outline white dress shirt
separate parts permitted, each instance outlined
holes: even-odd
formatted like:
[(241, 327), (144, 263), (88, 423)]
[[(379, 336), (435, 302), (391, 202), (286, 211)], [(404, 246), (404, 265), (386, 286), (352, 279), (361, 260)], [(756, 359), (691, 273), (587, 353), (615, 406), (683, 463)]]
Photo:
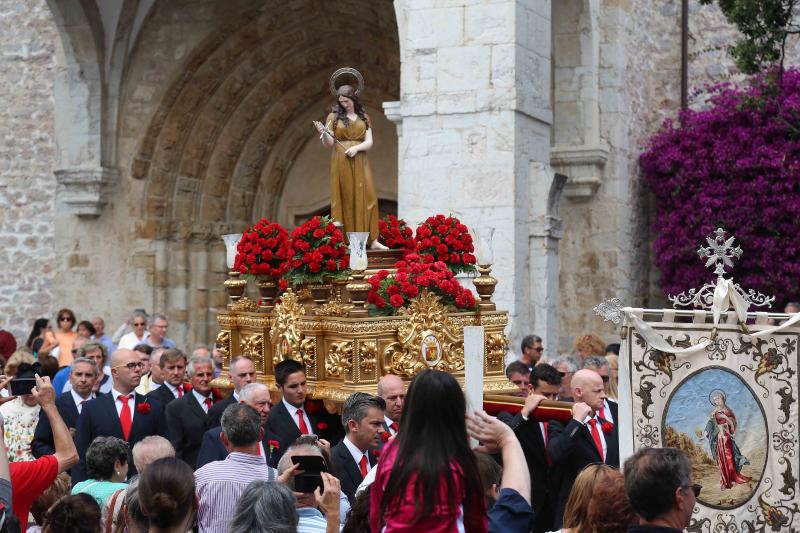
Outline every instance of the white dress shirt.
[[(298, 408), (294, 406), (289, 403), (284, 399), (281, 400), (287, 409), (292, 419), (299, 429), (300, 428), (297, 415)], [(307, 413), (304, 409), (303, 412), (303, 418), (310, 434), (315, 434), (315, 432)]]
[(122, 336), (118, 344), (117, 349), (132, 349), (139, 344), (143, 344), (149, 336), (149, 332), (145, 331), (142, 338), (138, 338), (135, 333), (132, 331)]
[[(178, 388), (167, 381), (165, 380), (162, 386), (166, 386), (172, 393), (175, 398), (179, 398), (178, 392)], [(184, 394), (188, 393), (187, 392), (184, 386), (183, 390), (183, 394)], [(183, 387), (183, 384), (180, 385)]]
[[(596, 414), (594, 418), (597, 420), (596, 427), (599, 434), (602, 445), (603, 455), (603, 460), (605, 461), (607, 454), (607, 445), (598, 415)], [(591, 436), (592, 433), (592, 429), (589, 423), (592, 417), (587, 415), (583, 422)]]
[[(69, 391), (75, 403), (79, 416), (82, 412), (83, 403), (90, 400), (94, 399), (95, 396), (94, 393), (90, 393), (89, 397), (85, 399), (83, 398), (72, 389)], [(120, 406), (121, 409), (121, 403)]]
[(368, 473), (372, 467), (369, 460), (368, 452), (363, 452), (356, 447), (350, 440), (346, 435), (343, 442), (348, 450), (351, 454), (356, 465), (360, 469), (360, 464), (362, 457), (366, 457), (367, 471)]
[[(386, 416), (384, 416), (384, 422), (386, 425), (389, 431), (392, 436), (396, 435), (396, 431), (392, 429), (392, 423), (396, 423)], [(398, 422), (398, 426), (399, 428), (399, 424)]]
[[(118, 416), (120, 416), (122, 408), (123, 402), (117, 399), (124, 394), (118, 391), (112, 387), (111, 392), (114, 402), (116, 410)], [(131, 414), (131, 420), (132, 422), (136, 412), (135, 405), (135, 393), (131, 391), (130, 395), (130, 399), (128, 400), (128, 404)]]
[(613, 424), (615, 421), (611, 412), (610, 407), (608, 402), (605, 398), (604, 401), (603, 419)]
[(213, 404), (213, 399), (209, 393), (209, 396), (204, 396), (196, 391), (193, 387), (191, 392), (194, 397), (200, 405), (204, 412), (208, 415), (209, 408), (206, 404), (206, 399), (211, 399)]

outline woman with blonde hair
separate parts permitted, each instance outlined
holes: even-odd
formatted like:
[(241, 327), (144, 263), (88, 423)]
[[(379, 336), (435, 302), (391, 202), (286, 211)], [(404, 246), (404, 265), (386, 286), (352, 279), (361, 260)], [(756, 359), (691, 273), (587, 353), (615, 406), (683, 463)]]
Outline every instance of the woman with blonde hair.
[(604, 356), (606, 352), (605, 350), (606, 344), (601, 337), (593, 333), (585, 333), (577, 337), (574, 342), (573, 347), (574, 352), (580, 356), (581, 360), (593, 355), (600, 356)]
[(619, 357), (614, 354), (609, 354), (605, 356), (609, 364), (609, 380), (607, 392), (606, 394), (609, 400), (618, 401), (618, 386), (619, 364)]

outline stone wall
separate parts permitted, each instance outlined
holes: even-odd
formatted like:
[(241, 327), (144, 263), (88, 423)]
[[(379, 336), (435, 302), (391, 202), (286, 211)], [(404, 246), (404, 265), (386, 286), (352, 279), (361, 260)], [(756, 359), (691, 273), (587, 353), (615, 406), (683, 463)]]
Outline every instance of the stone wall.
[(55, 179), (52, 173), (55, 150), (53, 135), (53, 86), (56, 68), (55, 53), (57, 38), (55, 27), (45, 0), (18, 1), (2, 0), (0, 4), (0, 327), (14, 333), (20, 343), (24, 342), (35, 318), (44, 316), (53, 319), (52, 313), (62, 303), (54, 298), (55, 289), (53, 283), (54, 269), (61, 267), (54, 243), (53, 210)]

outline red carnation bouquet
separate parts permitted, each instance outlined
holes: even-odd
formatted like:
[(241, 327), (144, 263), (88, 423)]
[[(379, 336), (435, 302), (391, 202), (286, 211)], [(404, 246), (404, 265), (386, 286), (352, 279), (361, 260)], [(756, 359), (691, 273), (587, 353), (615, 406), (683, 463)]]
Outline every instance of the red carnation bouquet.
[(439, 214), (429, 218), (417, 228), (415, 239), (417, 243), (417, 251), (426, 263), (441, 261), (455, 274), (464, 273), (472, 273), (476, 272), (473, 240), (466, 225), (462, 224), (456, 217)]
[(279, 224), (271, 222), (263, 217), (259, 222), (246, 230), (238, 243), (234, 269), (243, 274), (254, 276), (270, 276), (278, 279), (287, 272), (289, 267), (287, 260), (291, 252), (289, 235), (287, 230)]
[(391, 249), (402, 249), (408, 252), (412, 252), (416, 248), (416, 243), (413, 237), (413, 231), (407, 224), (405, 220), (396, 217), (392, 215), (388, 215), (378, 222), (379, 236), (378, 241)]
[(476, 307), (474, 295), (460, 284), (450, 269), (441, 261), (425, 262), (420, 255), (414, 253), (406, 255), (405, 259), (395, 264), (396, 274), (390, 278), (388, 270), (381, 270), (369, 279), (371, 287), (367, 297), (371, 312), (377, 315), (394, 315), (399, 309), (408, 305), (422, 290), (426, 289), (440, 297), (444, 305), (453, 307), (462, 311), (474, 311)]
[(349, 259), (348, 253), (341, 230), (336, 227), (330, 217), (315, 216), (304, 224), (294, 229), (291, 235), (291, 245), (289, 265), (289, 270), (286, 276), (292, 284), (313, 283), (323, 283), (323, 279), (328, 276), (336, 278), (344, 276), (348, 267)]

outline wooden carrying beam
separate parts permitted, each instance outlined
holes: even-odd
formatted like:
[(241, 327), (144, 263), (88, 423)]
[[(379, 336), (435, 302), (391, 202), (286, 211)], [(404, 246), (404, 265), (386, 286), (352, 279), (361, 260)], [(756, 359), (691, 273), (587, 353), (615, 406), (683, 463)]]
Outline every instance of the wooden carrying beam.
[[(563, 422), (568, 422), (572, 417), (572, 408), (573, 404), (570, 402), (547, 400), (543, 400), (532, 413), (532, 418), (537, 421), (546, 421), (554, 419)], [(520, 412), (525, 402), (525, 398), (518, 396), (491, 394), (484, 394), (484, 409), (488, 414), (493, 415), (503, 411), (513, 414)]]

